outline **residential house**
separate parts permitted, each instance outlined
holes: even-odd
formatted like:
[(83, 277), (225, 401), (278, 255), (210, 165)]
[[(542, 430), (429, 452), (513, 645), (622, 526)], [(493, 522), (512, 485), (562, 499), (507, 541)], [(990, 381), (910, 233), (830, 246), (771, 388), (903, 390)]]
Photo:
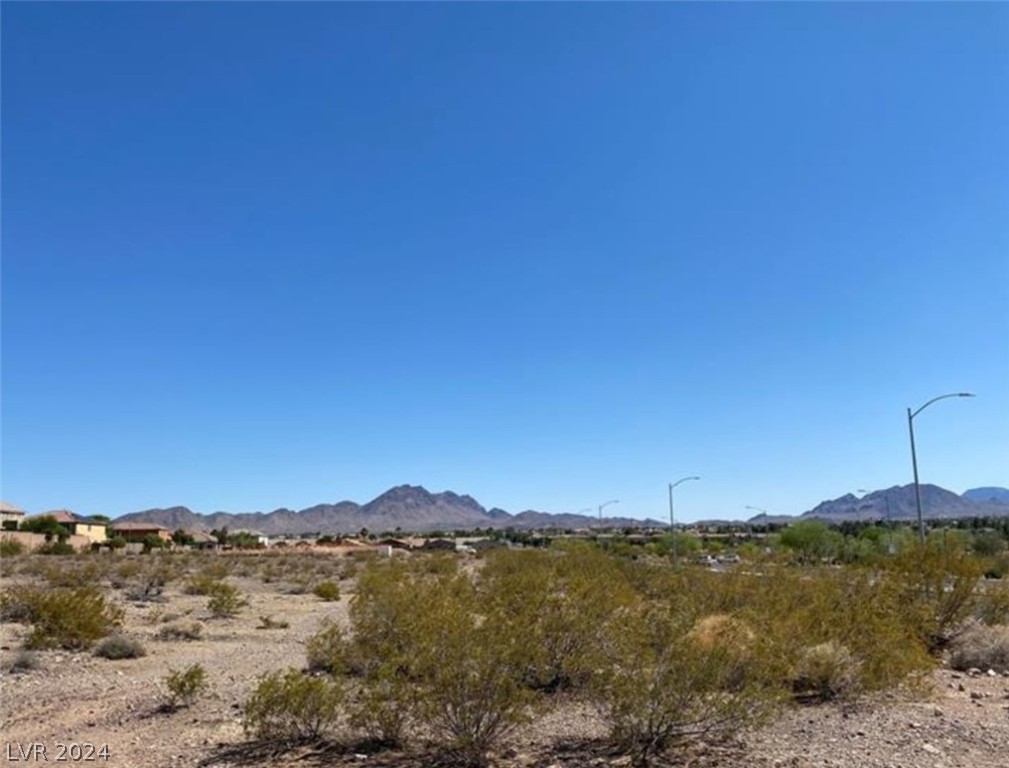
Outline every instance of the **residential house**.
[(91, 543), (104, 543), (107, 539), (107, 530), (105, 522), (84, 517), (67, 510), (54, 510), (35, 517), (50, 517), (54, 519), (72, 536), (83, 536)]
[(193, 529), (183, 529), (184, 534), (192, 539), (191, 547), (195, 549), (215, 549), (218, 545), (218, 540), (205, 531)]
[(16, 530), (25, 516), (25, 512), (19, 508), (0, 500), (0, 528), (7, 530)]
[(115, 522), (111, 524), (112, 536), (120, 537), (129, 542), (142, 542), (149, 535), (155, 536), (165, 542), (171, 542), (171, 532), (163, 526), (151, 523), (139, 522)]

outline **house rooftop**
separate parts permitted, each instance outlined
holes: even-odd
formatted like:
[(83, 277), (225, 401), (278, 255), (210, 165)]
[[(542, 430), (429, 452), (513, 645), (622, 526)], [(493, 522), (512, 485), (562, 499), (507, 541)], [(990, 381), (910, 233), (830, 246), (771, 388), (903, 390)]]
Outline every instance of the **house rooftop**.
[(24, 515), (25, 513), (23, 510), (15, 506), (4, 501), (0, 500), (0, 513), (9, 514), (15, 514)]
[(115, 531), (129, 531), (133, 532), (142, 531), (167, 531), (167, 528), (158, 524), (150, 523), (126, 521), (128, 522), (112, 522), (112, 529)]
[(31, 518), (34, 519), (45, 517), (50, 517), (55, 518), (56, 522), (65, 524), (72, 523), (76, 523), (92, 525), (99, 525), (103, 523), (77, 514), (65, 509), (47, 511)]

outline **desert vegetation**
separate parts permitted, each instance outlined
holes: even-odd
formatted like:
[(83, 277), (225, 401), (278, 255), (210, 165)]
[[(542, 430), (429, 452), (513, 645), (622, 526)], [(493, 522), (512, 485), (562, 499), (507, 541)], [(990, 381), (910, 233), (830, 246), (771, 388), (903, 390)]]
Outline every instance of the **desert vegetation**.
[[(229, 638), (232, 625), (248, 626), (258, 638), (276, 638), (287, 645), (286, 662), (243, 679), (238, 711), (245, 739), (259, 746), (312, 744), (430, 756), (459, 765), (485, 766), (537, 722), (559, 708), (579, 706), (594, 712), (602, 729), (595, 748), (643, 766), (703, 744), (725, 744), (793, 709), (911, 690), (941, 663), (962, 670), (1009, 672), (1009, 584), (991, 576), (1004, 552), (990, 537), (950, 532), (919, 547), (905, 537), (848, 532), (805, 529), (735, 546), (742, 562), (711, 571), (684, 555), (706, 549), (704, 542), (678, 543), (675, 562), (667, 536), (641, 546), (617, 538), (540, 540), (541, 546), (494, 549), (479, 557), (436, 553), (355, 559), (290, 550), (229, 555), (153, 549), (145, 554), (94, 553), (63, 557), (21, 553), (4, 557), (5, 574), (14, 574), (0, 595), (0, 618), (19, 629), (21, 650), (8, 668), (20, 674), (48, 674), (44, 654), (56, 649), (114, 660), (117, 670), (142, 657), (169, 659), (169, 674), (158, 683), (165, 717), (181, 709), (216, 706), (204, 693), (229, 670), (190, 661), (175, 669), (178, 650)], [(295, 598), (310, 622), (299, 647), (289, 640), (291, 614), (270, 613)]]

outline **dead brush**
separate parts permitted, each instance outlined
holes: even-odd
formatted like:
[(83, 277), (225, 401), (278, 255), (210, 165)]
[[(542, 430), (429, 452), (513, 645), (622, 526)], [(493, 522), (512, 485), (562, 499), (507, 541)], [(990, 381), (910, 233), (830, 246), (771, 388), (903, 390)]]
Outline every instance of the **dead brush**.
[(995, 626), (975, 626), (963, 633), (954, 643), (950, 656), (950, 665), (953, 669), (964, 671), (974, 668), (984, 671), (991, 670), (1003, 673), (1009, 673), (1009, 625), (999, 625)]

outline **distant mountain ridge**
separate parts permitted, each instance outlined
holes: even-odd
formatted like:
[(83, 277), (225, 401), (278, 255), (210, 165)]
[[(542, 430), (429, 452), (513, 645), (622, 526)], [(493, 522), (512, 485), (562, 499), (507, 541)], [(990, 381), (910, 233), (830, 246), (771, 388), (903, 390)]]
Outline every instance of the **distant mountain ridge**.
[(962, 496), (973, 501), (1002, 503), (1009, 504), (1009, 489), (1000, 487), (983, 487), (966, 490)]
[[(270, 512), (198, 514), (183, 506), (145, 510), (124, 515), (116, 520), (154, 523), (172, 530), (182, 528), (208, 531), (225, 527), (232, 531), (247, 529), (270, 535), (323, 533), (353, 533), (365, 528), (372, 532), (401, 530), (412, 532), (482, 528), (586, 528), (600, 525), (599, 518), (575, 514), (551, 514), (529, 510), (513, 515), (499, 508), (486, 509), (470, 496), (447, 491), (434, 494), (421, 486), (399, 485), (363, 505), (350, 501), (317, 505), (298, 511), (282, 508)], [(603, 517), (601, 524), (608, 527), (661, 526), (661, 522), (636, 520), (618, 517)]]
[[(874, 491), (858, 498), (850, 493), (835, 499), (822, 502), (812, 509), (800, 515), (800, 519), (818, 519), (833, 523), (853, 521), (909, 520), (917, 518), (917, 508), (913, 484)], [(921, 484), (920, 489), (923, 519), (952, 519), (978, 517), (998, 517), (1009, 516), (1009, 503), (998, 501), (998, 491), (1003, 491), (1009, 499), (1009, 490), (998, 488), (973, 489), (960, 496), (933, 484)], [(780, 516), (770, 517), (770, 522), (786, 522), (794, 518)], [(764, 516), (757, 516), (751, 521), (760, 522)], [(986, 493), (977, 494), (978, 489)], [(993, 492), (989, 498), (988, 492)]]

